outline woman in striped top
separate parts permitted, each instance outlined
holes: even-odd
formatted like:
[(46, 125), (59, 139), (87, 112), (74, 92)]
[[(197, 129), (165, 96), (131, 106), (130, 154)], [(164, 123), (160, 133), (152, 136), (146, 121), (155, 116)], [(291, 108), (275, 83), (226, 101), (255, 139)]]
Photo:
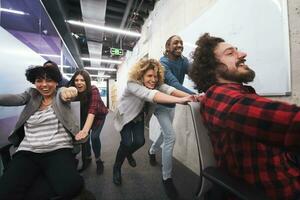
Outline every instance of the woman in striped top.
[(79, 127), (74, 116), (72, 114), (68, 101), (77, 95), (77, 89), (73, 87), (56, 89), (58, 83), (61, 79), (61, 75), (58, 68), (38, 66), (31, 67), (26, 70), (26, 76), (27, 80), (35, 85), (35, 88), (30, 88), (21, 94), (4, 94), (0, 95), (0, 106), (25, 106), (12, 133), (8, 139), (14, 146), (18, 147), (8, 168), (0, 179), (0, 196), (2, 200), (7, 199), (48, 199), (54, 197), (59, 197), (62, 199), (70, 199), (79, 193), (83, 187), (83, 179), (77, 171), (74, 158), (72, 151), (74, 142), (78, 143), (83, 142), (79, 133)]

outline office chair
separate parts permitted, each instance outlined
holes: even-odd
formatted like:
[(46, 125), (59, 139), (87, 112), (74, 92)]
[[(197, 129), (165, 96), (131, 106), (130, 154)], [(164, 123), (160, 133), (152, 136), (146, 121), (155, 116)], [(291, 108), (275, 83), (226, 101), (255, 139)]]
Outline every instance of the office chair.
[[(199, 154), (200, 174), (200, 181), (199, 188), (196, 195), (195, 199), (201, 200), (212, 199), (222, 199), (222, 193), (227, 192), (231, 193), (239, 199), (244, 200), (266, 200), (268, 199), (264, 192), (243, 181), (235, 179), (234, 177), (230, 176), (223, 170), (216, 166), (216, 163), (211, 142), (208, 133), (208, 131), (202, 122), (202, 118), (200, 114), (200, 102), (189, 102), (188, 105), (191, 111), (193, 124), (195, 130), (195, 134), (197, 146)], [(209, 197), (209, 193), (221, 193), (214, 196), (214, 195)]]

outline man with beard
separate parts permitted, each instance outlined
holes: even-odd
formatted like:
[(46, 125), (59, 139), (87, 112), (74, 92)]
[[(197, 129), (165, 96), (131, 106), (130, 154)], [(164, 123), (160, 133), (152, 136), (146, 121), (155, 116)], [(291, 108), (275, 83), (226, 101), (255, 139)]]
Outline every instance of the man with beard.
[[(166, 190), (167, 195), (172, 199), (177, 198), (177, 191), (173, 183), (172, 176), (172, 155), (175, 142), (175, 132), (172, 126), (175, 110), (175, 104), (158, 104), (155, 109), (154, 114), (156, 116), (161, 127), (161, 132), (158, 137), (153, 143), (148, 153), (149, 155), (150, 163), (152, 166), (156, 165), (156, 159), (155, 154), (160, 147), (163, 142), (162, 153), (162, 167), (163, 183)], [(182, 86), (184, 79), (186, 73), (187, 75), (189, 65), (187, 57), (182, 56), (183, 46), (183, 42), (181, 38), (177, 35), (173, 35), (166, 41), (165, 45), (165, 49), (164, 56), (160, 59), (160, 63), (164, 66), (165, 72), (165, 83), (178, 89), (189, 94), (194, 94), (193, 92), (183, 86)]]
[(300, 143), (300, 107), (281, 102), (271, 100), (257, 95), (252, 87), (243, 84), (253, 81), (255, 74), (245, 63), (247, 54), (240, 51), (232, 45), (227, 43), (221, 38), (210, 36), (207, 32), (196, 41), (197, 47), (193, 56), (194, 60), (190, 74), (190, 76), (195, 83), (199, 92), (206, 92), (202, 100), (201, 98), (201, 113), (205, 126), (208, 128), (213, 147), (217, 165), (228, 172), (232, 176), (240, 178), (249, 183), (254, 185), (258, 188), (262, 188), (271, 199), (299, 199), (300, 195), (300, 168), (294, 155), (295, 151), (299, 151)]

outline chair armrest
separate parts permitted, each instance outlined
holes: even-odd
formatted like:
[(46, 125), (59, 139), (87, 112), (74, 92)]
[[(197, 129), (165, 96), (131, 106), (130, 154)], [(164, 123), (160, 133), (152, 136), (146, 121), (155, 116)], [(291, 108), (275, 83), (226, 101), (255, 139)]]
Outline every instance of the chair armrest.
[(3, 152), (8, 150), (12, 145), (12, 144), (7, 141), (7, 142), (0, 141), (0, 152)]
[(263, 191), (260, 190), (256, 188), (252, 185), (244, 182), (241, 180), (236, 179), (230, 176), (223, 171), (218, 168), (214, 167), (208, 167), (202, 171), (204, 177), (211, 181), (214, 184), (219, 186), (237, 197), (242, 200), (254, 200), (252, 199), (259, 200), (267, 200), (268, 198)]
[(0, 142), (0, 153), (4, 169), (4, 170), (6, 169), (8, 164), (11, 159), (10, 152), (10, 148), (12, 145), (12, 144), (8, 142), (2, 142), (4, 141)]

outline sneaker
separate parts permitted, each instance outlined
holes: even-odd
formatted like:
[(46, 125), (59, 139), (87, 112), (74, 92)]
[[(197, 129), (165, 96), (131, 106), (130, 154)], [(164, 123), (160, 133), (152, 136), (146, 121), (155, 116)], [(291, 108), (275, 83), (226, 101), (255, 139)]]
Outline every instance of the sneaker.
[(150, 150), (148, 150), (149, 160), (151, 166), (156, 166), (157, 165), (156, 156), (155, 154), (150, 154)]
[(96, 171), (97, 175), (99, 175), (103, 174), (104, 168), (103, 162), (104, 163), (101, 159), (100, 159), (96, 161)]
[(82, 168), (77, 171), (82, 172), (89, 167), (90, 163), (91, 165), (92, 158), (85, 158), (83, 162)]
[(128, 162), (131, 167), (136, 167), (137, 165), (135, 160), (132, 155), (133, 154), (128, 155), (127, 158)]
[(172, 200), (174, 200), (178, 198), (178, 193), (176, 188), (173, 182), (173, 179), (171, 178), (169, 178), (165, 180), (162, 180), (164, 187), (166, 193), (168, 197)]
[(74, 200), (96, 200), (96, 198), (94, 194), (90, 191), (86, 189), (82, 189), (82, 190), (78, 196), (73, 199)]

